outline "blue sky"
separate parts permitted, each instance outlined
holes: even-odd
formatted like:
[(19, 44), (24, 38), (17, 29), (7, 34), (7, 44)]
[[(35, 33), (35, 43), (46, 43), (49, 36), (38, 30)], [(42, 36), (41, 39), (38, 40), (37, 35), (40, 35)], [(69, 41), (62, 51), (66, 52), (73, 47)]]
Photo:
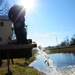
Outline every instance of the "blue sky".
[[(35, 7), (34, 11), (33, 11), (30, 13), (26, 13), (26, 18), (25, 16), (26, 20), (26, 24), (28, 25), (27, 32), (28, 30), (28, 38), (32, 39), (34, 41), (39, 45), (44, 46), (50, 46), (57, 45), (56, 41), (56, 37), (57, 37), (58, 43), (59, 43), (66, 39), (67, 36), (69, 39), (75, 34), (74, 30), (75, 28), (75, 0), (35, 0)], [(9, 1), (8, 1), (10, 6), (12, 6), (14, 4), (18, 3), (18, 0), (11, 0)]]

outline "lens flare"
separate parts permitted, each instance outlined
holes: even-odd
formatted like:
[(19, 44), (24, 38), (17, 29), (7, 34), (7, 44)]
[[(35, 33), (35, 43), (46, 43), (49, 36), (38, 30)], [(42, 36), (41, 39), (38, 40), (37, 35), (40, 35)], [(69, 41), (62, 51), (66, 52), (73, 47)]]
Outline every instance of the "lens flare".
[(26, 11), (26, 12), (30, 12), (34, 10), (35, 8), (35, 0), (20, 0), (19, 4), (23, 5), (25, 7)]

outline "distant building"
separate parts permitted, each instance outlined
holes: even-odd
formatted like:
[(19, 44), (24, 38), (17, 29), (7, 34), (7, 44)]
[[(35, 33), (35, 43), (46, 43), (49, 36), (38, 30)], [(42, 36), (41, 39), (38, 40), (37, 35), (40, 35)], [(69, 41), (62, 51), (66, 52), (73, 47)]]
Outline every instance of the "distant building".
[(0, 45), (4, 45), (8, 44), (8, 40), (9, 40), (12, 34), (12, 24), (10, 20), (9, 20), (7, 16), (0, 16)]

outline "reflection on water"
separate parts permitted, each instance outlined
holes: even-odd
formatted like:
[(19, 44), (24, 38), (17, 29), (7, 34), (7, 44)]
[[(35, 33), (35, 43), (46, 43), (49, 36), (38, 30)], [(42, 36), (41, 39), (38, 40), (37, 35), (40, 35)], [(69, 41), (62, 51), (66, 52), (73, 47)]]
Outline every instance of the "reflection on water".
[(52, 59), (54, 63), (57, 67), (61, 67), (66, 66), (75, 65), (75, 54), (71, 53), (57, 53), (55, 54), (49, 54), (48, 56)]
[[(54, 64), (55, 65), (57, 70), (60, 74), (58, 75), (75, 75), (75, 71), (74, 73), (75, 69), (75, 54), (69, 53), (57, 53), (55, 54), (48, 54), (48, 55), (52, 60)], [(46, 72), (47, 70), (48, 65), (44, 63), (45, 58), (44, 60), (43, 56), (39, 55), (38, 54), (36, 60), (32, 63), (29, 65), (32, 66), (39, 70), (43, 72)], [(51, 74), (46, 74), (49, 75)], [(56, 74), (55, 73), (55, 75), (56, 75)]]

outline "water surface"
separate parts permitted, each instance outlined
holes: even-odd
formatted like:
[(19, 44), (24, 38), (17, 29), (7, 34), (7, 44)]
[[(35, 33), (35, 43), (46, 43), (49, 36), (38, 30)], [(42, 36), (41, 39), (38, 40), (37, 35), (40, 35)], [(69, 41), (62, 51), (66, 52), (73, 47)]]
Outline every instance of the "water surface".
[[(62, 73), (58, 75), (75, 75), (75, 71), (74, 73), (75, 67), (75, 54), (71, 53), (57, 53), (55, 54), (47, 54), (48, 56), (52, 61), (57, 70), (57, 72), (58, 72)], [(29, 65), (32, 66), (37, 69), (43, 72), (48, 72), (48, 74), (46, 75), (51, 75), (48, 70), (49, 70), (47, 63), (45, 63), (45, 59), (46, 60), (43, 56), (39, 55), (37, 55), (36, 58), (36, 60)], [(59, 74), (54, 74), (57, 75)]]

